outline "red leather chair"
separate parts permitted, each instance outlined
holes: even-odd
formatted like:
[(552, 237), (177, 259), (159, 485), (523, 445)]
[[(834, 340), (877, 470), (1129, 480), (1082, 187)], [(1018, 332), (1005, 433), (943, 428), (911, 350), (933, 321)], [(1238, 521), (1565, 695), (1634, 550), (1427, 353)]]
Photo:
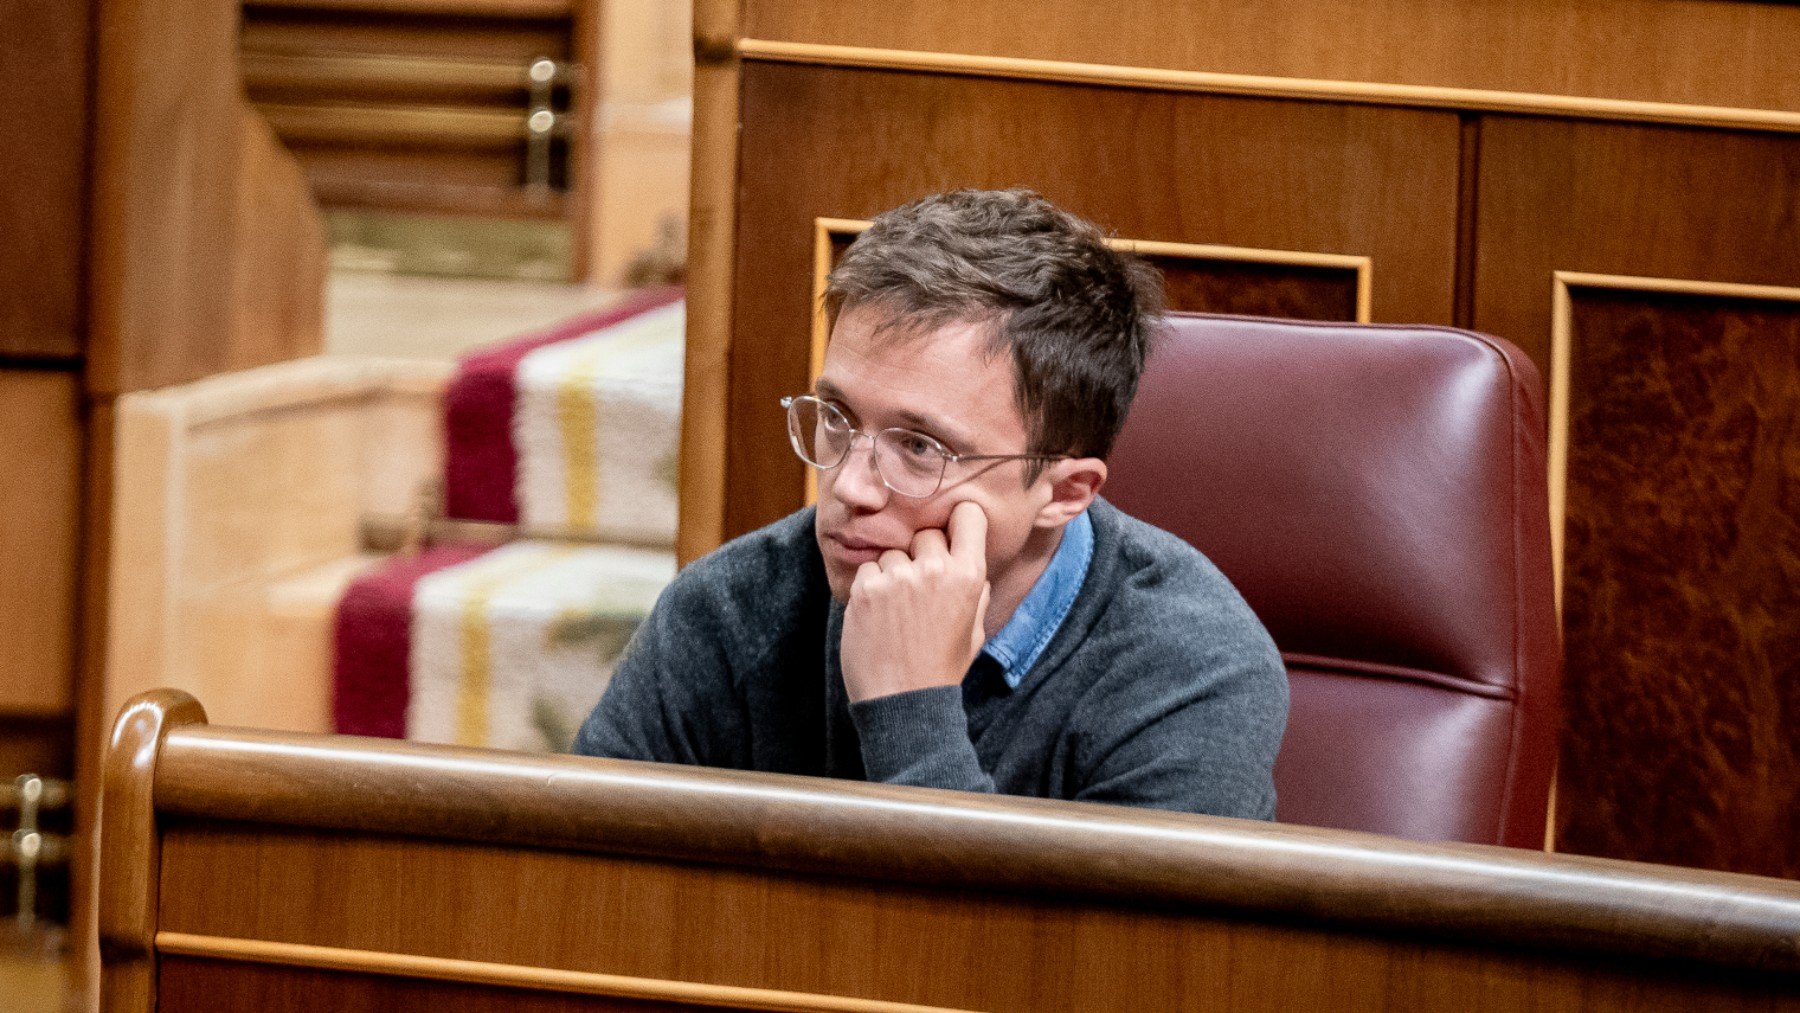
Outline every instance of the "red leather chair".
[(1411, 838), (1543, 847), (1559, 710), (1560, 641), (1553, 601), (1541, 385), (1537, 369), (1514, 345), (1485, 335), (1439, 327), (1342, 324), (1178, 314), (1150, 358), (1132, 413), (1112, 455), (1105, 495), (1120, 508), (1190, 540), (1233, 580), (1274, 636), (1289, 669), (1292, 700), (1288, 730), (1275, 770), (1281, 821), (1371, 831)]

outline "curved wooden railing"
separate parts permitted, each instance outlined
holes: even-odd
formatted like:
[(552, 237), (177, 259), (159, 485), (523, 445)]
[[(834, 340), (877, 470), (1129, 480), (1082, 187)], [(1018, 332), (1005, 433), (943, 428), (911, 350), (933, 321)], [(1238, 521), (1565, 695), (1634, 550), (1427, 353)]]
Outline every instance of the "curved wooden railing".
[(478, 844), (484, 848), (623, 856), (691, 869), (712, 867), (865, 884), (868, 890), (962, 898), (973, 894), (1094, 909), (1157, 912), (1156, 917), (1246, 920), (1335, 936), (1479, 951), (1631, 976), (1677, 968), (1715, 983), (1742, 980), (1756, 993), (1800, 988), (1800, 883), (1469, 845), (1426, 845), (1372, 835), (1103, 806), (573, 757), (536, 757), (404, 742), (207, 727), (193, 699), (169, 690), (136, 697), (119, 719), (106, 768), (102, 924), (112, 989), (146, 993), (157, 944), (157, 828), (212, 826)]

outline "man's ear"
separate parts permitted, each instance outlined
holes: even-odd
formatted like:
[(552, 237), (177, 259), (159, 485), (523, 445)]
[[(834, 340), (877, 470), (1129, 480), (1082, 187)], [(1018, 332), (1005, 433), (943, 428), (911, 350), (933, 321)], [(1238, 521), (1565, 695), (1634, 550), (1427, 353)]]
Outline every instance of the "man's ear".
[(1051, 497), (1041, 508), (1034, 520), (1038, 527), (1058, 527), (1072, 520), (1091, 505), (1107, 478), (1107, 467), (1104, 461), (1097, 458), (1073, 458), (1054, 462), (1046, 470), (1042, 480), (1047, 481)]

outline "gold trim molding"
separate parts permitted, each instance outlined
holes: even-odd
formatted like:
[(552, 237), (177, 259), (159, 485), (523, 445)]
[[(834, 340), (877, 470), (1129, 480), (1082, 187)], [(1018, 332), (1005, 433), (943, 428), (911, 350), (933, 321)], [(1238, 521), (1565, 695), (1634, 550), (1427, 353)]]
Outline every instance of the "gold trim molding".
[(1671, 294), (1713, 298), (1793, 302), (1800, 303), (1800, 287), (1796, 287), (1558, 271), (1553, 273), (1551, 355), (1549, 393), (1549, 492), (1555, 597), (1559, 617), (1562, 605), (1567, 493), (1573, 329), (1573, 298), (1570, 290), (1580, 288), (1658, 294)]
[(807, 1013), (959, 1013), (948, 1008), (802, 992), (668, 980), (366, 950), (181, 933), (163, 931), (154, 937), (158, 954), (418, 979), (726, 1008)]
[(1785, 111), (1376, 82), (1294, 78), (1083, 63), (1053, 60), (857, 47), (740, 38), (736, 51), (745, 60), (889, 70), (924, 71), (979, 77), (1227, 95), (1344, 102), (1432, 109), (1510, 113), (1615, 121), (1714, 127), (1781, 133), (1800, 133), (1800, 113)]

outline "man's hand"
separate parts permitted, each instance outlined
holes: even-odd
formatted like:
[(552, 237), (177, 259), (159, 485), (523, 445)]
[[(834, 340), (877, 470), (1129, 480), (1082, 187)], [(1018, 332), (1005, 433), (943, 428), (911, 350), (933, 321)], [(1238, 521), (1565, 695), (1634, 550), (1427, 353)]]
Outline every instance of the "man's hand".
[(965, 501), (954, 506), (945, 531), (925, 529), (915, 534), (909, 553), (889, 549), (877, 562), (865, 563), (856, 572), (845, 613), (839, 657), (849, 697), (852, 703), (917, 689), (959, 684), (985, 641), (984, 624), (989, 595), (986, 567), (987, 519), (978, 504)]

